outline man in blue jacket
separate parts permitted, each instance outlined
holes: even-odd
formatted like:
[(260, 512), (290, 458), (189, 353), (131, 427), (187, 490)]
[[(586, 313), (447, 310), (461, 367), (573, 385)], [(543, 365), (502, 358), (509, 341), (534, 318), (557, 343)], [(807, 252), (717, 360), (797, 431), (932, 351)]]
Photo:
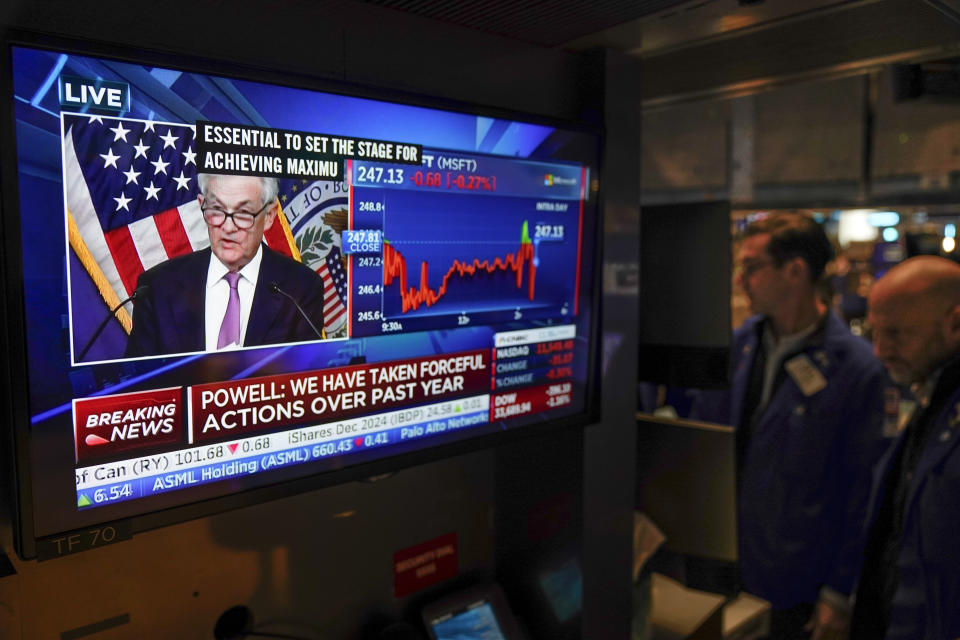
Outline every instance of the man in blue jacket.
[(748, 226), (741, 242), (739, 280), (755, 315), (733, 334), (733, 382), (729, 392), (705, 395), (697, 417), (735, 425), (737, 453), (739, 567), (743, 589), (772, 602), (771, 638), (843, 638), (849, 623), (849, 596), (860, 567), (863, 547), (862, 530), (870, 482), (870, 470), (882, 452), (883, 396), (887, 381), (881, 363), (872, 356), (869, 344), (852, 333), (823, 303), (817, 286), (833, 250), (821, 227), (809, 215), (773, 214)]
[(857, 590), (851, 632), (853, 639), (954, 640), (960, 636), (960, 265), (943, 258), (922, 255), (897, 265), (875, 284), (869, 296), (869, 320), (873, 328), (874, 350), (896, 382), (910, 386), (917, 403), (909, 422), (878, 465), (869, 505), (869, 532), (863, 572)]

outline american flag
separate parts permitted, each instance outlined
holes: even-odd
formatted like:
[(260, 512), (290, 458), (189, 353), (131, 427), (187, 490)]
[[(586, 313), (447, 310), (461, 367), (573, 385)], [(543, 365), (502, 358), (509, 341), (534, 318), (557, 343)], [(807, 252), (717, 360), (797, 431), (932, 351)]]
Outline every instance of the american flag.
[(341, 253), (335, 244), (330, 249), (326, 257), (317, 270), (324, 282), (325, 290), (324, 322), (325, 330), (328, 336), (332, 335), (339, 331), (345, 326), (347, 315), (346, 305), (347, 295), (347, 277), (341, 261)]
[[(64, 113), (62, 118), (64, 186), (70, 244), (98, 287), (105, 302), (112, 308), (134, 291), (140, 273), (170, 258), (210, 246), (207, 231), (197, 200), (198, 189), (194, 126), (190, 125)], [(264, 237), (269, 247), (289, 256), (294, 254), (289, 227), (281, 216)], [(130, 332), (130, 303), (117, 314), (125, 329)]]

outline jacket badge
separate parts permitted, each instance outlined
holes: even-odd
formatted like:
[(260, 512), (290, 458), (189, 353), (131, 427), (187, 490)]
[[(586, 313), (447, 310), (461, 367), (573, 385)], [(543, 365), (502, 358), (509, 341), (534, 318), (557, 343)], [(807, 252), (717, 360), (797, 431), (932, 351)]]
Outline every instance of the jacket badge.
[(820, 365), (823, 370), (829, 368), (830, 362), (826, 352), (822, 350), (817, 350), (814, 355), (814, 358)]

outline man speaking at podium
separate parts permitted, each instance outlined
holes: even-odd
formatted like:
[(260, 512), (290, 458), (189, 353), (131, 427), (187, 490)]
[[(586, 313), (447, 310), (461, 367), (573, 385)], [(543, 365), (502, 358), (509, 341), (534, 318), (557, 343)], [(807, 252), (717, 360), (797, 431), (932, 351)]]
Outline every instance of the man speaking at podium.
[(126, 347), (126, 357), (218, 350), (320, 339), (319, 327), (323, 326), (323, 281), (319, 275), (301, 263), (273, 251), (263, 243), (263, 236), (276, 220), (278, 184), (276, 178), (205, 174), (199, 174), (199, 201), (208, 233), (211, 247), (166, 261), (141, 274), (137, 285), (132, 328)]

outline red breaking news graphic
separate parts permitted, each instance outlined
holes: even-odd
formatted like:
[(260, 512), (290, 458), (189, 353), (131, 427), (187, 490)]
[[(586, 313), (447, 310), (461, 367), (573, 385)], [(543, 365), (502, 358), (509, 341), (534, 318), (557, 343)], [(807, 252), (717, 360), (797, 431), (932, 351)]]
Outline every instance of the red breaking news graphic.
[(183, 442), (182, 387), (163, 389), (74, 400), (73, 404), (76, 462), (105, 458), (129, 450)]
[(377, 413), (393, 407), (429, 402), (488, 391), (489, 379), (489, 353), (486, 349), (466, 352), (250, 379), (241, 381), (196, 385), (188, 389), (193, 442), (208, 442), (305, 423), (322, 423), (368, 413)]

